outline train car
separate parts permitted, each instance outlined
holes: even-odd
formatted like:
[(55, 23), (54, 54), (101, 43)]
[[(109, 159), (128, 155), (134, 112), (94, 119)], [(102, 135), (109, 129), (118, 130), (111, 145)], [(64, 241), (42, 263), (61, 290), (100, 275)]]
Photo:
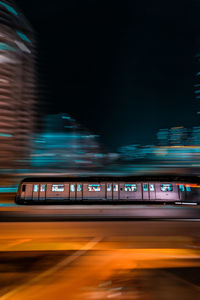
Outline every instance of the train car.
[(21, 181), (16, 195), (15, 202), (18, 204), (58, 204), (63, 203), (67, 204), (84, 203), (126, 203), (181, 203), (185, 202), (196, 203), (200, 202), (200, 186), (198, 181), (181, 179), (177, 177), (104, 177), (76, 177), (67, 178), (61, 177), (49, 178), (40, 177), (36, 178), (28, 178)]

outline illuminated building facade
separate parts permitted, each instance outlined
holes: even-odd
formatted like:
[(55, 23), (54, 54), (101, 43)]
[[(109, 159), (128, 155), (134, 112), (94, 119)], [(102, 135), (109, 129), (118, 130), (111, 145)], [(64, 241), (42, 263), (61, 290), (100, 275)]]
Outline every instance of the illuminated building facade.
[(75, 120), (65, 113), (66, 114), (54, 114), (46, 116), (44, 122), (44, 130), (39, 134), (35, 138), (34, 148), (31, 161), (32, 163), (32, 167), (39, 168), (46, 168), (50, 169), (52, 168), (69, 170), (70, 169), (90, 168), (101, 166), (104, 155), (98, 141), (98, 136), (92, 134), (78, 124)]
[(34, 72), (34, 35), (30, 25), (16, 6), (13, 1), (4, 1), (0, 1), (0, 146), (0, 168), (15, 168), (21, 165), (23, 166), (28, 161), (31, 145), (31, 136), (34, 126), (35, 81)]

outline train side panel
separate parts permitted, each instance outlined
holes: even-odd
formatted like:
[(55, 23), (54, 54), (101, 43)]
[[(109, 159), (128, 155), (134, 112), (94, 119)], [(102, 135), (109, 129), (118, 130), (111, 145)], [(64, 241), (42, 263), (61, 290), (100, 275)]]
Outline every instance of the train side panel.
[(176, 184), (168, 182), (169, 183), (157, 183), (155, 184), (156, 196), (156, 200), (169, 201), (179, 201), (179, 195), (178, 186)]
[(106, 192), (105, 187), (106, 189), (106, 184), (104, 183), (98, 183), (100, 182), (95, 183), (91, 182), (93, 183), (84, 183), (83, 186), (83, 199), (106, 200)]

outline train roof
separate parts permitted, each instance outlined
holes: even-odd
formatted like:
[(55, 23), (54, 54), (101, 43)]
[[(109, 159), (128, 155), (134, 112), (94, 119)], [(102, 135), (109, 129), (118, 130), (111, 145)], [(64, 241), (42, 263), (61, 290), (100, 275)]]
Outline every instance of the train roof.
[(81, 182), (96, 182), (105, 181), (110, 182), (108, 181), (114, 182), (118, 181), (127, 182), (136, 182), (140, 181), (145, 182), (145, 181), (172, 182), (182, 182), (199, 183), (200, 185), (200, 177), (194, 176), (185, 176), (167, 175), (163, 175), (157, 176), (159, 175), (155, 175), (149, 176), (151, 175), (147, 176), (94, 176), (96, 177), (90, 176), (91, 177), (85, 176), (80, 177), (82, 176), (75, 177), (77, 176), (63, 177), (56, 177), (45, 176), (37, 177), (30, 177), (26, 178), (21, 181), (22, 183), (25, 182), (74, 182), (72, 181)]

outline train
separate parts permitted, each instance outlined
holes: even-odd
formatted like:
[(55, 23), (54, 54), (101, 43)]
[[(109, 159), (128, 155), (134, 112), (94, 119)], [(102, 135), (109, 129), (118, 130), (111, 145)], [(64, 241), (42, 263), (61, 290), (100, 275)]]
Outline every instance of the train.
[(127, 177), (61, 177), (35, 177), (23, 179), (20, 184), (14, 201), (18, 204), (71, 204), (98, 203), (102, 204), (109, 203), (175, 203), (189, 203), (200, 204), (200, 185), (199, 178), (182, 178), (175, 176), (171, 177), (167, 176), (161, 177), (162, 176), (156, 177), (151, 176), (147, 177), (142, 176), (142, 177), (129, 176)]

